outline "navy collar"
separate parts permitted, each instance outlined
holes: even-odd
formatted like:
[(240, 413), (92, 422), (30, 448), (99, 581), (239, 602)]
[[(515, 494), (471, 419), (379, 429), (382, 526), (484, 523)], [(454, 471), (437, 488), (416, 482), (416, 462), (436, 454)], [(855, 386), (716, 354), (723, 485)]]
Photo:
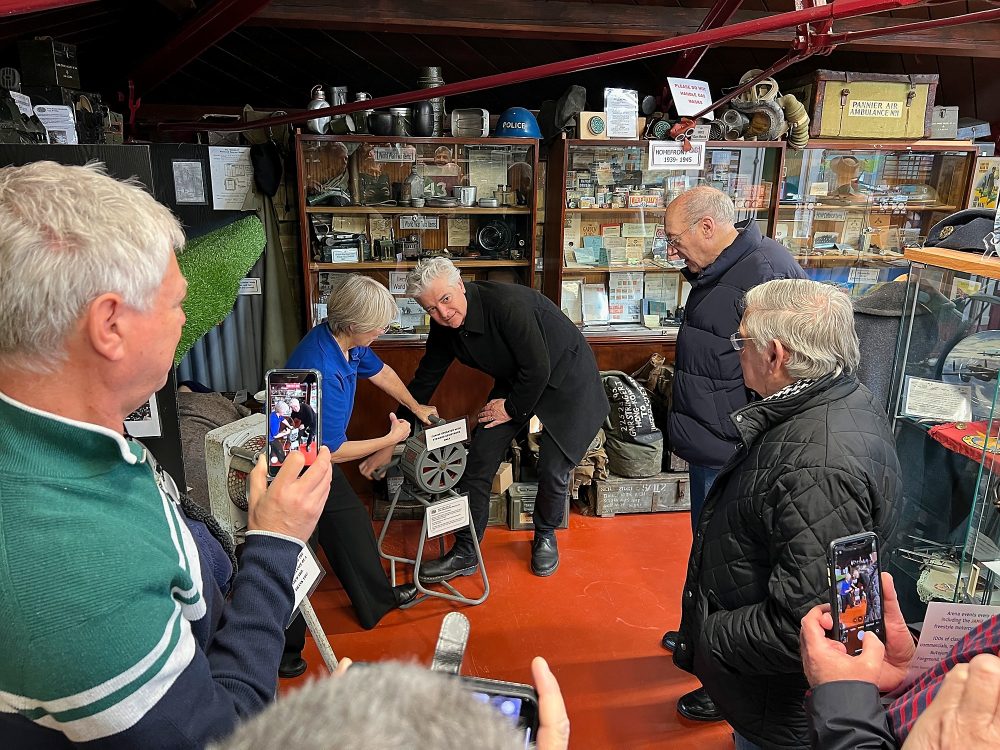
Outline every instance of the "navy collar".
[(756, 222), (751, 222), (748, 226), (738, 230), (738, 236), (713, 262), (699, 273), (695, 274), (686, 269), (682, 269), (682, 273), (692, 285), (696, 287), (716, 282), (745, 256), (761, 244), (763, 237)]

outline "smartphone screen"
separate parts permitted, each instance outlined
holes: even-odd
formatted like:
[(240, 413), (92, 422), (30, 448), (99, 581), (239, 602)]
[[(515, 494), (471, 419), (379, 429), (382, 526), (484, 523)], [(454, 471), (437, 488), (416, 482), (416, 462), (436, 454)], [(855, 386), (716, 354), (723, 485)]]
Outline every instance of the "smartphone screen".
[(269, 476), (275, 476), (290, 453), (296, 450), (304, 456), (306, 465), (312, 464), (316, 459), (321, 442), (320, 389), (320, 373), (315, 370), (270, 370), (266, 376), (266, 391), (268, 455)]
[(532, 686), (500, 682), (468, 677), (462, 677), (474, 698), (490, 705), (513, 725), (523, 737), (526, 749), (534, 740), (538, 729), (538, 717), (537, 694)]
[(834, 637), (846, 646), (848, 654), (855, 655), (861, 652), (863, 639), (866, 632), (873, 632), (884, 642), (884, 628), (880, 571), (876, 535), (871, 532), (835, 540), (830, 547), (831, 608), (834, 619)]

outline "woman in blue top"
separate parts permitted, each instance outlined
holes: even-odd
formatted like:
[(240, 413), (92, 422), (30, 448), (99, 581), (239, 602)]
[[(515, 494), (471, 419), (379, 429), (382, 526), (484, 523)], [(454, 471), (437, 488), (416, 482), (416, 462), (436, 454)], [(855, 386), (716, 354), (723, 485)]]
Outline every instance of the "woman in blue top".
[[(351, 273), (332, 289), (327, 301), (328, 319), (308, 332), (288, 360), (288, 369), (316, 369), (322, 373), (320, 439), (330, 450), (335, 469), (328, 499), (317, 526), (319, 542), (352, 603), (363, 628), (373, 628), (388, 611), (413, 600), (417, 592), (413, 583), (392, 587), (383, 569), (369, 515), (337, 464), (360, 459), (405, 440), (410, 435), (410, 424), (389, 413), (389, 431), (382, 437), (364, 440), (348, 440), (346, 432), (353, 409), (358, 378), (365, 378), (408, 409), (426, 424), (436, 408), (417, 404), (395, 372), (368, 347), (386, 330), (396, 314), (396, 302), (387, 289), (375, 279)], [(306, 669), (301, 656), (305, 631), (304, 621), (299, 616), (286, 633), (286, 648), (280, 671), (281, 676), (296, 676)]]

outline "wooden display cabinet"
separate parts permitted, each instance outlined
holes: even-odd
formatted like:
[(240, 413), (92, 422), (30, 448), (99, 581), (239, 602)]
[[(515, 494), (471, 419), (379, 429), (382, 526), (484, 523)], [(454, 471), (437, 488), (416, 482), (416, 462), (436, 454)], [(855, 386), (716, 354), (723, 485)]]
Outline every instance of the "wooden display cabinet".
[[(534, 281), (538, 140), (481, 138), (475, 139), (313, 135), (299, 132), (296, 137), (300, 228), (307, 329), (325, 320), (325, 296), (340, 274), (360, 273), (377, 279), (395, 295), (401, 313), (390, 329), (373, 344), (374, 351), (408, 383), (423, 355), (429, 320), (417, 304), (404, 296), (403, 278), (422, 256), (443, 255), (452, 259), (465, 280), (496, 280), (529, 285)], [(492, 382), (487, 376), (455, 363), (432, 399), (446, 418), (473, 416), (485, 401)], [(364, 382), (360, 383), (348, 439), (364, 439), (386, 434), (389, 413), (397, 406), (379, 390)], [(447, 205), (456, 187), (477, 187), (475, 205)], [(351, 463), (343, 467), (357, 490), (369, 494), (370, 486)], [(480, 207), (479, 198), (493, 199), (496, 193), (500, 206)], [(413, 182), (408, 180), (415, 171), (421, 182), (420, 195), (414, 195)], [(412, 205), (414, 196), (424, 204)]]

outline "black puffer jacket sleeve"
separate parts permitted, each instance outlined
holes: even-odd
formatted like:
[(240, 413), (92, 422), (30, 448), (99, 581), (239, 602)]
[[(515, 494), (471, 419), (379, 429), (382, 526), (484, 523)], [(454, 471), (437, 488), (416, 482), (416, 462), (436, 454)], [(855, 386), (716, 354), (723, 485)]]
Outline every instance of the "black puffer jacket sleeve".
[[(729, 610), (719, 609), (706, 617), (699, 647), (709, 650), (717, 661), (739, 674), (787, 674), (801, 671), (798, 637), (800, 619), (815, 605), (828, 601), (826, 547), (829, 541), (872, 526), (872, 504), (869, 490), (863, 482), (841, 470), (827, 467), (810, 467), (787, 472), (765, 496), (759, 511), (763, 528), (770, 536), (760, 542), (768, 548), (771, 560), (771, 571), (767, 585), (767, 597), (761, 602)], [(831, 504), (830, 498), (849, 498), (835, 505)], [(709, 612), (713, 607), (712, 594), (709, 590)]]
[(808, 695), (806, 704), (810, 725), (811, 745), (814, 750), (897, 750), (897, 743), (889, 727), (888, 717), (881, 704), (876, 686), (868, 682), (856, 681), (838, 681), (817, 686)]

